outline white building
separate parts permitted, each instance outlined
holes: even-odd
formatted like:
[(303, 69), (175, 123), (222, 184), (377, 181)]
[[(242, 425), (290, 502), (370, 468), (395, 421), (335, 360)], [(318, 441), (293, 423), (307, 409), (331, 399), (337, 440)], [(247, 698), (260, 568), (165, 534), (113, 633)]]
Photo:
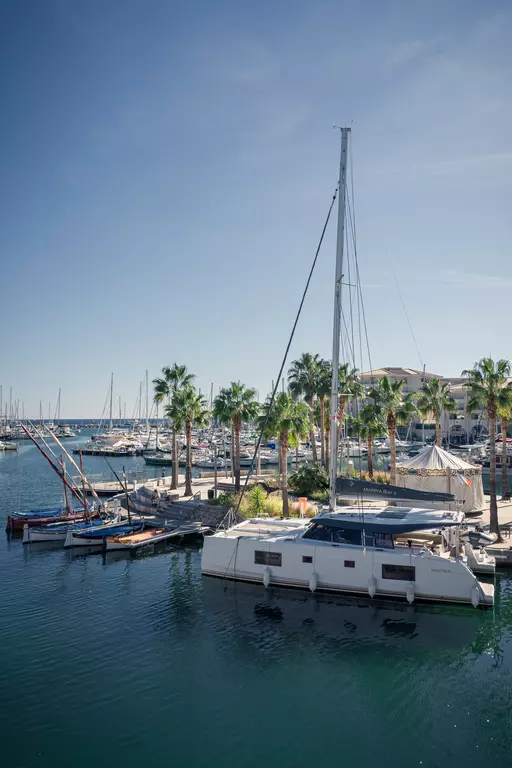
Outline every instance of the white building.
[[(380, 379), (387, 377), (392, 381), (405, 380), (404, 393), (419, 392), (424, 381), (429, 381), (436, 378), (450, 386), (450, 392), (458, 404), (458, 411), (451, 413), (442, 413), (441, 418), (442, 437), (450, 443), (463, 444), (474, 441), (477, 437), (488, 436), (488, 420), (484, 411), (480, 410), (469, 413), (467, 409), (467, 404), (470, 398), (470, 394), (464, 384), (464, 379), (455, 377), (451, 378), (421, 370), (398, 367), (385, 367), (361, 373), (360, 378), (363, 384), (369, 388)], [(411, 439), (428, 439), (435, 436), (435, 424), (417, 417), (412, 425), (402, 425), (399, 430), (402, 437), (408, 433)]]

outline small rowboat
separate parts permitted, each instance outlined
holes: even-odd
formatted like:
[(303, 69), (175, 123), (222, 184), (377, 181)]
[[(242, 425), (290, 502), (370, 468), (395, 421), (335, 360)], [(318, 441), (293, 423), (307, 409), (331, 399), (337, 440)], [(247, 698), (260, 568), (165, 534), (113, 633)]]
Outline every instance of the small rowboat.
[(110, 524), (99, 528), (85, 531), (72, 529), (68, 530), (64, 544), (65, 548), (81, 546), (89, 547), (98, 546), (104, 548), (106, 540), (110, 537), (118, 535), (128, 535), (142, 530), (144, 523), (128, 523), (124, 522), (122, 523)]
[[(70, 513), (62, 508), (53, 508), (55, 509), (37, 510), (31, 510), (26, 512), (14, 513), (7, 518), (6, 530), (23, 530), (25, 525), (31, 526), (39, 526), (56, 523), (64, 522), (85, 522), (84, 510), (81, 508), (75, 510)], [(91, 510), (90, 517), (96, 517), (98, 514), (97, 510)]]
[(176, 528), (161, 527), (148, 529), (139, 532), (135, 532), (127, 535), (119, 535), (106, 538), (105, 547), (107, 551), (114, 550), (133, 550), (148, 545), (153, 545), (159, 542), (163, 541), (176, 535)]
[(25, 525), (23, 531), (23, 543), (29, 543), (55, 541), (65, 541), (69, 531), (78, 533), (83, 532), (96, 531), (108, 528), (110, 530), (116, 519), (111, 519), (106, 521), (98, 517), (98, 518), (91, 520), (79, 522), (61, 522), (40, 526), (31, 526)]

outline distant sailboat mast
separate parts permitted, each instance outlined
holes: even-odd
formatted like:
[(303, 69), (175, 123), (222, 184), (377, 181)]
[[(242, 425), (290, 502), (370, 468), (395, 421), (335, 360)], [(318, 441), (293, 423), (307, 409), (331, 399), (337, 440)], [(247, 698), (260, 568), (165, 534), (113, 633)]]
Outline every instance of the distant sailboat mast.
[(342, 287), (345, 231), (346, 183), (348, 144), (349, 127), (343, 127), (341, 131), (341, 150), (339, 183), (337, 237), (335, 280), (333, 328), (332, 375), (331, 396), (331, 433), (330, 456), (330, 487), (329, 506), (331, 511), (336, 510), (336, 485), (339, 432), (339, 427), (337, 415), (339, 398), (339, 379)]
[(110, 398), (109, 419), (109, 432), (112, 432), (113, 426), (113, 385), (114, 375), (112, 371), (111, 376)]
[(148, 371), (147, 368), (145, 373), (146, 395), (146, 430), (149, 437), (149, 388), (148, 375)]

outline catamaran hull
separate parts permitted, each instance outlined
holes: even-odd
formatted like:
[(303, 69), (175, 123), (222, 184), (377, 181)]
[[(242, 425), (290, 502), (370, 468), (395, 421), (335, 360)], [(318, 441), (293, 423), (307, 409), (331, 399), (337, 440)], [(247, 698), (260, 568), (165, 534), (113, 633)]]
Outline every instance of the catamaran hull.
[[(280, 539), (273, 541), (215, 535), (205, 539), (202, 554), (202, 574), (260, 584), (264, 586), (289, 587), (312, 591), (332, 592), (400, 600), (456, 603), (486, 606), (494, 604), (494, 585), (480, 583), (462, 561), (443, 558), (423, 549), (419, 555), (396, 549), (384, 550), (340, 545), (334, 546), (328, 543)], [(397, 579), (397, 573), (403, 568), (414, 569), (414, 581)], [(389, 579), (389, 572), (395, 574)]]

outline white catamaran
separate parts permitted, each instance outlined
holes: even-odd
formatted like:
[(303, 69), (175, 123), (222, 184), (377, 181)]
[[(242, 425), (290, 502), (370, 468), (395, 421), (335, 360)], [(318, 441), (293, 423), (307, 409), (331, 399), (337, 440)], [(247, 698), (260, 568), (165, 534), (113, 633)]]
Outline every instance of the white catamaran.
[[(205, 538), (202, 556), (202, 573), (210, 576), (259, 583), (265, 586), (286, 586), (315, 591), (320, 590), (406, 600), (411, 603), (416, 600), (461, 603), (484, 606), (494, 604), (494, 586), (478, 580), (469, 566), (476, 558), (469, 543), (464, 544), (466, 555), (462, 557), (458, 530), (465, 516), (460, 512), (390, 506), (386, 504), (336, 508), (337, 453), (339, 428), (336, 419), (339, 390), (338, 376), (340, 355), (341, 306), (345, 228), (346, 183), (349, 128), (342, 128), (341, 145), (333, 335), (331, 410), (330, 491), (330, 508), (310, 520), (253, 518)], [(432, 532), (438, 543), (428, 545), (421, 532)]]

